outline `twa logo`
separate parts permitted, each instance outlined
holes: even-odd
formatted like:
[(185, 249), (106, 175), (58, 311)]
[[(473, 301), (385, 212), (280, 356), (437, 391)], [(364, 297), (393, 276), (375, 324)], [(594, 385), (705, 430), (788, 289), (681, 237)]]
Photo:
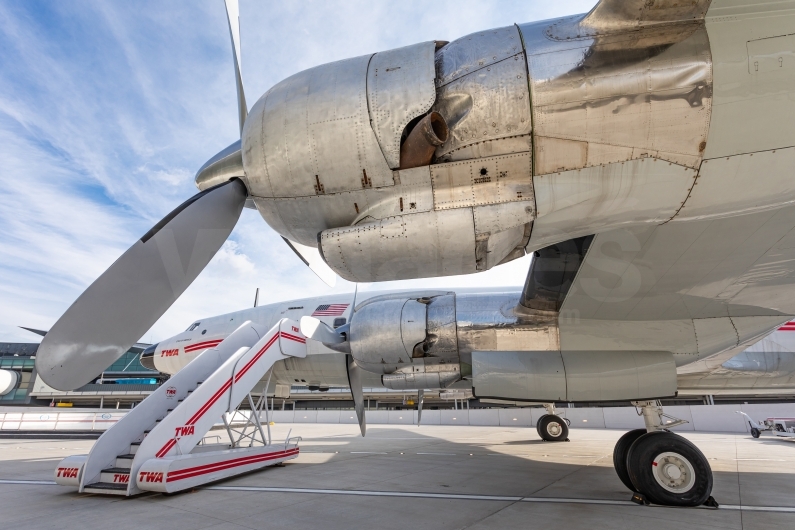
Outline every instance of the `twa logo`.
[(299, 328), (295, 326), (291, 326), (293, 332), (299, 333), (300, 331), (300, 329)]
[(173, 387), (169, 387), (165, 390), (165, 394), (167, 398), (171, 398), (175, 397), (177, 393), (177, 389), (176, 388), (172, 386)]
[(56, 477), (71, 478), (77, 478), (79, 468), (58, 468), (57, 471)]
[(116, 483), (128, 483), (129, 481), (129, 475), (123, 474), (114, 474), (113, 482)]
[(163, 482), (163, 478), (164, 474), (161, 472), (139, 472), (139, 482), (144, 482), (148, 483), (157, 482)]
[(178, 348), (176, 349), (167, 349), (162, 351), (161, 353), (161, 357), (165, 357), (178, 356), (179, 354), (179, 350)]
[(187, 426), (175, 427), (175, 436), (178, 437), (193, 435), (195, 431), (195, 428), (192, 424)]

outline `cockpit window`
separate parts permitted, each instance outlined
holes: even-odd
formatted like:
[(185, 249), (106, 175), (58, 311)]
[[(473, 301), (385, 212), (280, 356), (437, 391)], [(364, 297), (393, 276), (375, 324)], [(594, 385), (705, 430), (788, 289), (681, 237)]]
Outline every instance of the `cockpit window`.
[(200, 326), (201, 322), (196, 322), (189, 327), (187, 331), (192, 331), (196, 329), (196, 328)]

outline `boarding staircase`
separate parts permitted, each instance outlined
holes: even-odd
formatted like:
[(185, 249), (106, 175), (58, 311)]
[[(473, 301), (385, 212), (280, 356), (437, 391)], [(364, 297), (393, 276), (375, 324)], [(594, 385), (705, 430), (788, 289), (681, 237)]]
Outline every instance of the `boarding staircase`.
[[(54, 474), (57, 484), (75, 487), (81, 492), (129, 496), (148, 491), (171, 493), (275, 464), (297, 457), (300, 448), (289, 438), (275, 445), (265, 433), (259, 420), (261, 399), (256, 405), (249, 392), (269, 371), (275, 362), (290, 357), (306, 357), (306, 338), (300, 333), (298, 323), (285, 318), (269, 330), (247, 321), (216, 347), (203, 352), (133, 409), (99, 438), (88, 455), (70, 456), (61, 461)], [(221, 418), (232, 442), (227, 444), (204, 444), (207, 433)], [(227, 413), (236, 412), (245, 399), (252, 409), (242, 430), (233, 428), (227, 420)]]

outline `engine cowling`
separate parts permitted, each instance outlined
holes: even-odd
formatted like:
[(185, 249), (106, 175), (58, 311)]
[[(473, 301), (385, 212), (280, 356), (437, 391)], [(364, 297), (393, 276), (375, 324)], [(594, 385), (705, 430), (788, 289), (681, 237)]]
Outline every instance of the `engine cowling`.
[(349, 335), (350, 351), (359, 366), (368, 371), (382, 374), (382, 382), (386, 387), (395, 389), (444, 388), (461, 379), (461, 369), (456, 332), (455, 297), (453, 293), (406, 296), (393, 296), (377, 297), (367, 301), (356, 310), (351, 321)]
[(517, 26), (509, 26), (449, 43), (432, 41), (315, 67), (299, 73), (277, 84), (252, 107), (242, 135), (242, 161), (248, 190), (263, 218), (281, 235), (305, 245), (319, 247), (327, 263), (337, 274), (351, 281), (379, 281), (477, 272), (524, 255), (535, 213), (532, 176), (530, 100), (524, 54)]

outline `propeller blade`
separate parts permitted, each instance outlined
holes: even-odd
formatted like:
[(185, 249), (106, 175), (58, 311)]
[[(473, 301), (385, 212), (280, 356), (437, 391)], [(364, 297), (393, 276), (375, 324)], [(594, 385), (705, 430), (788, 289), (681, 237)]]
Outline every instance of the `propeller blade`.
[(311, 339), (326, 344), (339, 344), (346, 341), (346, 337), (335, 331), (326, 324), (315, 317), (307, 316), (303, 316), (300, 320), (300, 324), (301, 333)]
[(326, 263), (323, 259), (318, 249), (300, 244), (283, 237), (284, 240), (287, 244), (310, 269), (325, 283), (330, 287), (334, 287), (336, 283), (337, 275)]
[(421, 422), (421, 418), (423, 405), (424, 401), (424, 390), (418, 390), (418, 412), (417, 425), (420, 426)]
[(240, 216), (247, 194), (243, 183), (236, 179), (197, 194), (170, 213), (130, 248), (107, 270), (85, 290), (43, 338), (36, 355), (36, 369), (46, 384), (58, 390), (73, 390), (89, 382), (127, 351), (166, 311), (201, 272), (227, 239)]
[(47, 335), (47, 331), (30, 328), (21, 326), (17, 326), (21, 328), (28, 331), (41, 336), (43, 337)]
[(227, 16), (232, 44), (237, 93), (239, 120), (240, 130), (242, 134), (244, 124), (248, 114), (247, 105), (244, 92), (241, 70), (241, 57), (239, 11), (238, 0), (225, 0)]
[(362, 436), (364, 437), (366, 432), (366, 422), (364, 404), (362, 378), (362, 369), (356, 363), (352, 355), (346, 355), (347, 363), (347, 373), (352, 396), (353, 397), (354, 405)]

